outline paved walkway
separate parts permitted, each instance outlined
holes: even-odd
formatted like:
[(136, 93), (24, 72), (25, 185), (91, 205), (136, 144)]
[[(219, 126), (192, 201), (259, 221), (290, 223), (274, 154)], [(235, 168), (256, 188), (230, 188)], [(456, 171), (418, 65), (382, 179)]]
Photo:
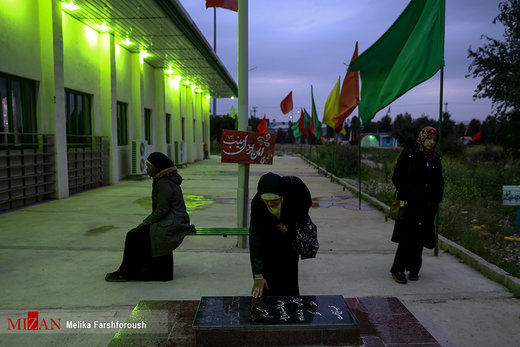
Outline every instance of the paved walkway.
[[(7, 331), (7, 320), (26, 317), (28, 311), (39, 311), (41, 317), (84, 322), (118, 320), (123, 322), (139, 300), (198, 300), (202, 296), (227, 296), (248, 295), (252, 284), (248, 251), (235, 247), (237, 237), (189, 236), (175, 253), (175, 280), (171, 282), (144, 282), (110, 283), (104, 281), (104, 273), (116, 270), (121, 259), (125, 233), (140, 222), (147, 214), (150, 206), (151, 180), (128, 181), (75, 195), (67, 199), (47, 202), (0, 215), (0, 320), (0, 345), (11, 346), (34, 345), (47, 346), (106, 346), (118, 329), (77, 329), (72, 332), (31, 332), (23, 334)], [(267, 171), (300, 176), (308, 186), (317, 204), (309, 213), (319, 228), (320, 251), (317, 259), (300, 261), (300, 286), (302, 295), (339, 294), (345, 297), (398, 297), (417, 318), (443, 346), (518, 346), (520, 342), (520, 303), (507, 289), (485, 277), (449, 254), (442, 252), (436, 258), (430, 250), (425, 251), (420, 281), (401, 286), (390, 279), (389, 271), (396, 245), (389, 241), (394, 223), (385, 221), (383, 213), (364, 203), (359, 211), (357, 198), (295, 156), (276, 157), (272, 166), (251, 165), (250, 198), (254, 195), (259, 176)], [(217, 156), (179, 170), (184, 179), (182, 187), (189, 206), (192, 223), (199, 226), (236, 226), (236, 164), (221, 164)]]

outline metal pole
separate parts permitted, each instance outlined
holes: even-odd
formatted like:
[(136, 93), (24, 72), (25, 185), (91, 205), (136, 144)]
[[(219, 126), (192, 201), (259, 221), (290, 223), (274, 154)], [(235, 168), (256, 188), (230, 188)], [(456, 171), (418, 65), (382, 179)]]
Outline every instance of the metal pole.
[[(441, 67), (440, 74), (440, 93), (439, 112), (439, 116), (438, 129), (439, 137), (437, 147), (438, 145), (438, 153), (441, 154), (442, 152), (441, 146), (442, 144), (442, 124), (443, 126), (442, 117), (443, 94), (443, 83), (444, 67)], [(439, 211), (438, 209), (435, 218), (435, 233), (436, 245), (434, 249), (434, 256), (438, 256), (438, 245), (437, 247), (438, 240), (439, 218)]]
[(358, 142), (358, 179), (359, 199), (359, 210), (361, 210), (361, 202), (362, 198), (361, 191), (361, 145), (361, 137), (360, 139), (361, 131), (361, 117), (359, 117), (359, 123), (357, 140)]
[[(238, 130), (243, 131), (247, 131), (248, 115), (248, 0), (239, 0), (238, 5), (238, 89)], [(249, 164), (238, 164), (238, 178), (237, 201), (237, 227), (248, 227), (248, 215), (249, 193), (248, 189), (249, 177)], [(243, 248), (247, 248), (247, 238), (243, 236), (239, 236), (237, 242), (237, 246)]]
[(338, 133), (334, 132), (334, 143), (333, 148), (332, 161), (332, 171), (334, 175), (338, 174), (335, 172), (335, 156), (337, 141), (337, 134)]
[[(217, 44), (216, 25), (216, 6), (214, 9), (214, 52), (216, 53), (217, 48)], [(213, 116), (216, 117), (217, 115), (216, 107), (217, 102), (217, 98), (213, 98)]]

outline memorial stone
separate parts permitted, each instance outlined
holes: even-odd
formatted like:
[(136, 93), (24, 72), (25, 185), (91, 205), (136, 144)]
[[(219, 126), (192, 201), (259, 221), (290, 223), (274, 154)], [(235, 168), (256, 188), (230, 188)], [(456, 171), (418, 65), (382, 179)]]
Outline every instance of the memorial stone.
[(266, 297), (259, 298), (247, 297), (202, 297), (193, 324), (196, 336), (197, 344), (208, 345), (223, 343), (231, 343), (238, 340), (243, 342), (244, 338), (257, 345), (268, 344), (323, 345), (343, 343), (357, 343), (359, 339), (359, 322), (346, 304), (345, 299), (341, 296), (324, 296)]

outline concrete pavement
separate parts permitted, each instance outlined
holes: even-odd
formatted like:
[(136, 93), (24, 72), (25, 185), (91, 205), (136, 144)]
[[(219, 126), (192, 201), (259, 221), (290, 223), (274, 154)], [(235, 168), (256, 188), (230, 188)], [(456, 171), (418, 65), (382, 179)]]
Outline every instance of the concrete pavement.
[[(0, 320), (0, 345), (11, 346), (33, 345), (64, 346), (106, 346), (118, 329), (92, 329), (43, 332), (14, 332), (8, 329), (8, 318), (26, 317), (28, 311), (39, 311), (41, 317), (61, 317), (63, 321), (124, 320), (140, 300), (198, 300), (202, 296), (248, 295), (252, 284), (248, 251), (235, 247), (238, 237), (189, 236), (175, 253), (175, 280), (170, 282), (143, 282), (109, 283), (104, 281), (104, 274), (116, 270), (121, 260), (125, 233), (149, 214), (151, 179), (139, 181), (129, 181), (81, 193), (66, 199), (47, 202), (0, 215)], [(284, 175), (297, 175), (307, 184), (317, 204), (309, 213), (319, 229), (320, 250), (317, 259), (300, 261), (300, 287), (302, 295), (339, 294), (345, 297), (398, 297), (442, 346), (518, 346), (520, 342), (520, 302), (504, 287), (490, 280), (448, 253), (440, 252), (438, 257), (433, 257), (433, 251), (425, 250), (420, 281), (401, 285), (391, 280), (389, 271), (396, 245), (389, 241), (394, 222), (385, 222), (384, 214), (366, 203), (358, 210), (358, 199), (299, 158), (291, 156), (276, 156), (272, 166), (252, 165), (249, 184), (250, 198), (254, 195), (259, 176), (269, 170)], [(179, 169), (184, 180), (182, 187), (189, 207), (192, 223), (199, 226), (236, 226), (236, 164), (221, 164), (218, 156)]]

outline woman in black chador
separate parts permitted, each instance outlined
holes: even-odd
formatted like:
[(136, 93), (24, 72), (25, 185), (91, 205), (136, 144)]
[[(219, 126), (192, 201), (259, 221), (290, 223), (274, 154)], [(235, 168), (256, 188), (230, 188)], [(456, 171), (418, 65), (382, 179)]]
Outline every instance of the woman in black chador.
[(168, 281), (173, 279), (173, 259), (172, 250), (178, 247), (186, 235), (195, 230), (194, 226), (189, 224), (189, 217), (187, 213), (182, 191), (180, 187), (182, 179), (172, 161), (165, 154), (158, 152), (154, 152), (147, 157), (147, 174), (153, 178), (152, 189), (152, 213), (137, 227), (129, 231), (126, 236), (125, 245), (122, 263), (117, 271), (107, 274), (105, 280), (113, 282), (124, 282), (130, 280), (161, 281)]
[(436, 246), (436, 241), (434, 227), (434, 220), (439, 204), (442, 200), (444, 187), (441, 159), (435, 151), (439, 136), (437, 131), (432, 127), (427, 126), (421, 130), (417, 139), (416, 146), (403, 150), (394, 169), (392, 180), (398, 192), (397, 199), (405, 201), (404, 212), (402, 219), (396, 221), (391, 241), (398, 243), (398, 245), (391, 271), (392, 276), (397, 283), (407, 283), (405, 271), (409, 272), (408, 279), (414, 281), (419, 279), (419, 273), (422, 263), (422, 257), (423, 247), (431, 249)]
[(293, 244), (296, 237), (296, 225), (306, 225), (308, 218), (308, 211), (312, 204), (310, 192), (302, 180), (294, 176), (282, 177), (271, 172), (262, 176), (259, 181), (257, 192), (251, 204), (250, 241), (249, 239), (251, 264), (254, 277), (252, 292), (253, 297), (270, 296), (299, 296), (298, 273), (298, 266), (299, 254)]

